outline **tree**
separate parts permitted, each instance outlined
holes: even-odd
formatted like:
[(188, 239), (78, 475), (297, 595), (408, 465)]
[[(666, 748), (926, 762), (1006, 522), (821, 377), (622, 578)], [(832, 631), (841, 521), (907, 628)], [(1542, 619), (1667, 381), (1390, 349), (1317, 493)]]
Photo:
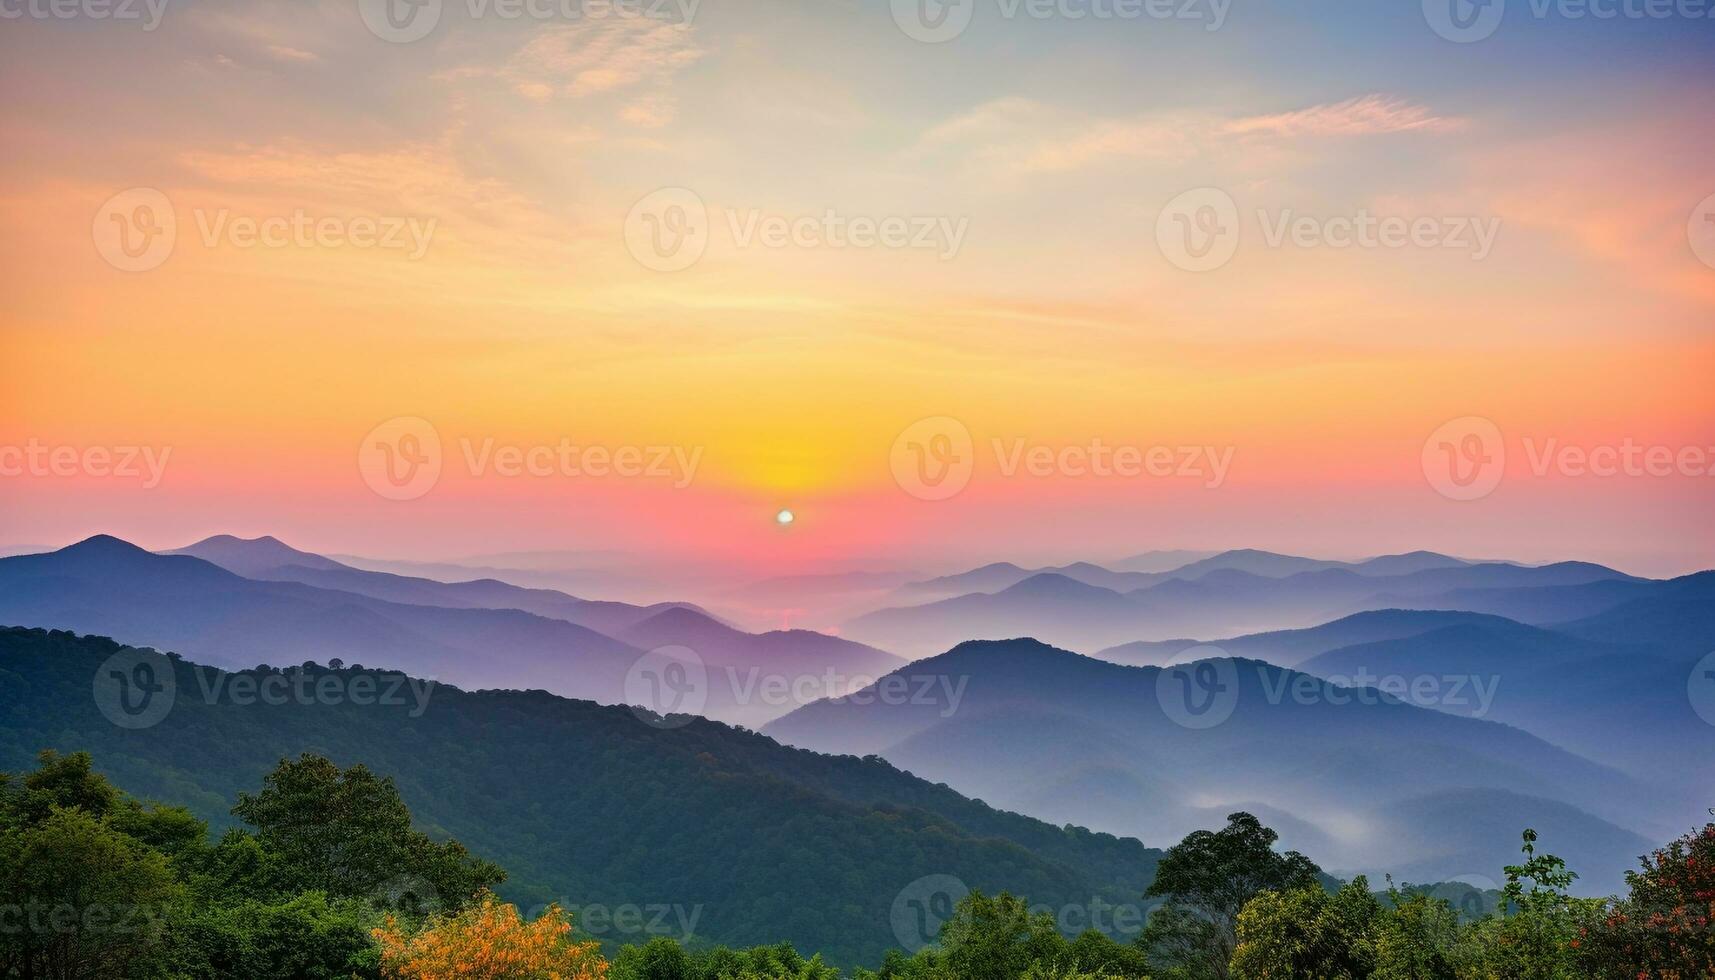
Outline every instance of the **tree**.
[(1245, 905), (1263, 891), (1287, 891), (1319, 886), (1321, 871), (1311, 860), (1294, 850), (1279, 854), (1273, 849), (1279, 835), (1247, 812), (1229, 814), (1228, 825), (1220, 831), (1195, 831), (1165, 853), (1146, 897), (1167, 897), (1167, 902), (1153, 912), (1141, 940), (1150, 952), (1152, 965), (1186, 978), (1212, 977), (1225, 980), (1236, 941), (1237, 920)]
[(1358, 980), (1370, 977), (1376, 963), (1374, 933), (1383, 907), (1370, 892), (1367, 880), (1361, 875), (1332, 895), (1318, 885), (1282, 892), (1264, 891), (1246, 904), (1237, 921), (1237, 947), (1230, 963), (1231, 975), (1236, 980), (1264, 980), (1268, 978), (1316, 978), (1320, 980)]
[(360, 763), (342, 771), (327, 758), (306, 754), (295, 762), (284, 760), (264, 778), (264, 788), (257, 794), (242, 793), (232, 812), (254, 828), (255, 835), (273, 858), (272, 868), (281, 892), (321, 891), (332, 897), (376, 898), (391, 906), (406, 902), (422, 912), (439, 903), (456, 910), (478, 893), (499, 884), (506, 875), (497, 865), (474, 858), (456, 841), (438, 843), (412, 828), (411, 815), (391, 779), (378, 777)]
[(1615, 904), (1599, 924), (1585, 928), (1577, 940), (1593, 973), (1619, 975), (1621, 971), (1638, 980), (1677, 980), (1715, 976), (1715, 823), (1711, 823), (1642, 859), (1642, 870), (1627, 873), (1629, 896)]
[(950, 974), (968, 980), (1014, 980), (1032, 964), (1054, 964), (1066, 958), (1067, 942), (1055, 926), (1053, 916), (1046, 912), (1031, 914), (1025, 901), (1004, 892), (991, 898), (972, 890), (958, 902), (951, 917), (943, 923), (940, 935), (941, 960)]
[(0, 975), (39, 976), (74, 980), (114, 977), (142, 972), (163, 953), (162, 923), (184, 894), (165, 856), (113, 829), (97, 815), (78, 807), (63, 809), (55, 805), (34, 825), (7, 828), (0, 836), (0, 914), (13, 921), (0, 922)]
[(1524, 864), (1505, 867), (1507, 882), (1502, 891), (1502, 916), (1485, 918), (1472, 926), (1459, 950), (1459, 970), (1498, 980), (1574, 980), (1588, 975), (1580, 963), (1580, 939), (1589, 926), (1599, 920), (1606, 901), (1574, 898), (1565, 893), (1577, 876), (1566, 868), (1564, 861), (1556, 856), (1536, 853), (1537, 832), (1529, 828), (1523, 832)]
[(595, 942), (578, 942), (571, 938), (571, 920), (556, 906), (550, 906), (535, 922), (524, 923), (515, 906), (498, 902), (491, 894), (485, 893), (454, 915), (433, 914), (421, 930), (410, 934), (392, 915), (373, 934), (381, 946), (382, 976), (391, 980), (601, 980), (609, 969)]

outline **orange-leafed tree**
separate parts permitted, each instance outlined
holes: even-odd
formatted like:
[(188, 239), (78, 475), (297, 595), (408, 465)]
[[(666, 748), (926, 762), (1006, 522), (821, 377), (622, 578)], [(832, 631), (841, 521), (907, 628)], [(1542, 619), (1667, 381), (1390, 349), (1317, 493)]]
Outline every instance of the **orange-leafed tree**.
[(602, 980), (608, 968), (597, 943), (575, 941), (570, 920), (560, 908), (552, 906), (533, 922), (525, 922), (514, 905), (498, 902), (492, 894), (484, 893), (477, 902), (454, 914), (431, 916), (417, 931), (411, 931), (391, 917), (374, 933), (382, 949), (382, 975), (390, 980)]

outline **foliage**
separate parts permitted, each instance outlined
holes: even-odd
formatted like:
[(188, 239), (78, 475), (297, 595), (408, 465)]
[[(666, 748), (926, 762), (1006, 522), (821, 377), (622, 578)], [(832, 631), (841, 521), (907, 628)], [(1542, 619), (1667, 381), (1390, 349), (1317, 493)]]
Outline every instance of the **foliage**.
[[(243, 824), (229, 812), (241, 792), (253, 793), (282, 757), (296, 759), (305, 751), (389, 777), (420, 826), (439, 840), (452, 838), (507, 869), (496, 895), (531, 910), (555, 901), (570, 909), (672, 906), (698, 910), (694, 933), (627, 930), (581, 914), (578, 926), (609, 949), (665, 934), (746, 948), (786, 941), (843, 966), (878, 963), (895, 941), (887, 912), (900, 890), (926, 873), (944, 873), (991, 894), (1005, 889), (1053, 907), (1077, 903), (1135, 904), (1162, 853), (1139, 842), (1007, 813), (900, 771), (879, 758), (834, 757), (785, 747), (762, 735), (698, 719), (669, 730), (643, 724), (630, 710), (529, 691), (466, 692), (439, 684), (420, 702), (401, 674), (356, 668), (299, 667), (317, 683), (335, 677), (350, 691), (360, 682), (381, 693), (369, 703), (238, 704), (191, 695), (241, 677), (175, 661), (177, 696), (167, 717), (142, 733), (117, 728), (98, 711), (89, 680), (119, 644), (58, 631), (0, 629), (0, 770), (26, 767), (40, 747), (92, 751), (106, 773), (132, 793), (183, 803), (219, 834)], [(311, 885), (362, 894), (361, 866), (329, 871), (324, 881), (252, 860), (233, 887), (276, 889), (269, 901)], [(332, 854), (307, 835), (304, 848), (282, 836), (298, 855)], [(451, 886), (432, 883), (445, 901)]]
[(1374, 975), (1376, 955), (1373, 931), (1382, 906), (1370, 892), (1367, 880), (1361, 875), (1332, 895), (1318, 885), (1283, 891), (1263, 891), (1245, 905), (1237, 920), (1237, 947), (1230, 963), (1230, 975), (1237, 980), (1313, 976), (1328, 980), (1356, 980)]
[(526, 923), (513, 905), (499, 903), (491, 894), (486, 893), (453, 914), (434, 913), (420, 930), (410, 932), (391, 916), (373, 932), (381, 947), (382, 976), (388, 980), (600, 980), (608, 970), (596, 943), (572, 940), (570, 919), (557, 907), (551, 906), (533, 922)]
[(1146, 895), (1168, 897), (1166, 905), (1154, 913), (1143, 938), (1153, 952), (1152, 963), (1168, 975), (1195, 980), (1205, 977), (1225, 978), (1237, 941), (1237, 919), (1247, 903), (1265, 891), (1288, 891), (1319, 886), (1321, 871), (1311, 860), (1295, 851), (1280, 853), (1273, 849), (1279, 835), (1247, 812), (1229, 814), (1227, 826), (1219, 831), (1196, 831), (1168, 850)]
[(1638, 980), (1680, 980), (1715, 977), (1715, 823), (1711, 823), (1642, 859), (1642, 870), (1627, 873), (1629, 896), (1614, 904), (1600, 923), (1586, 928), (1580, 936), (1589, 960), (1602, 975), (1626, 976)]
[(250, 824), (264, 849), (273, 853), (277, 889), (284, 892), (318, 891), (337, 897), (405, 897), (419, 906), (443, 904), (455, 910), (504, 879), (505, 873), (493, 863), (473, 859), (457, 840), (438, 843), (412, 828), (410, 813), (390, 778), (379, 778), (359, 764), (342, 772), (326, 758), (306, 754), (296, 761), (283, 761), (264, 778), (264, 788), (257, 794), (241, 793), (232, 812)]

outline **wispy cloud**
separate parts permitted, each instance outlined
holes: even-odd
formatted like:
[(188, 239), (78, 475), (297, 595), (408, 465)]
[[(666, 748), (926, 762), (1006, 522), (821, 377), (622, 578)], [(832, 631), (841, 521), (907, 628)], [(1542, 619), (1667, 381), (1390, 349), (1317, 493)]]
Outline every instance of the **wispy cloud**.
[(1205, 152), (1220, 152), (1243, 139), (1247, 153), (1257, 153), (1257, 142), (1421, 132), (1448, 132), (1462, 127), (1465, 121), (1392, 96), (1375, 94), (1278, 113), (1235, 117), (1206, 112), (1160, 112), (1133, 118), (1084, 117), (1028, 98), (1008, 97), (982, 103), (925, 131), (908, 155), (961, 152), (990, 174), (1020, 176), (1078, 171), (1110, 161), (1183, 162)]
[(676, 108), (671, 89), (678, 73), (704, 56), (689, 26), (646, 18), (613, 18), (542, 28), (498, 68), (466, 67), (445, 74), (452, 78), (494, 77), (506, 83), (516, 94), (533, 101), (547, 101), (557, 98), (582, 99), (604, 95), (623, 97), (614, 114), (623, 121), (642, 127), (658, 127), (671, 121)]
[(1225, 135), (1268, 135), (1286, 137), (1309, 136), (1358, 136), (1420, 131), (1443, 132), (1460, 128), (1465, 124), (1463, 119), (1438, 115), (1431, 109), (1394, 96), (1373, 94), (1341, 101), (1273, 114), (1251, 116), (1231, 121), (1220, 129)]

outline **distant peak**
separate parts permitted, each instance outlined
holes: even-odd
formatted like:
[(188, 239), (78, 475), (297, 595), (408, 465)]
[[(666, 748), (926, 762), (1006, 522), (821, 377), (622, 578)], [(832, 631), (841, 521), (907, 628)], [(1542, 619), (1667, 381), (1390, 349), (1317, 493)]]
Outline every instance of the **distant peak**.
[(1064, 574), (1057, 572), (1038, 572), (1004, 590), (1001, 594), (1066, 595), (1094, 595), (1113, 592), (1112, 590), (1090, 585)]
[(61, 549), (57, 553), (64, 554), (147, 554), (146, 550), (132, 543), (108, 534), (98, 534)]

